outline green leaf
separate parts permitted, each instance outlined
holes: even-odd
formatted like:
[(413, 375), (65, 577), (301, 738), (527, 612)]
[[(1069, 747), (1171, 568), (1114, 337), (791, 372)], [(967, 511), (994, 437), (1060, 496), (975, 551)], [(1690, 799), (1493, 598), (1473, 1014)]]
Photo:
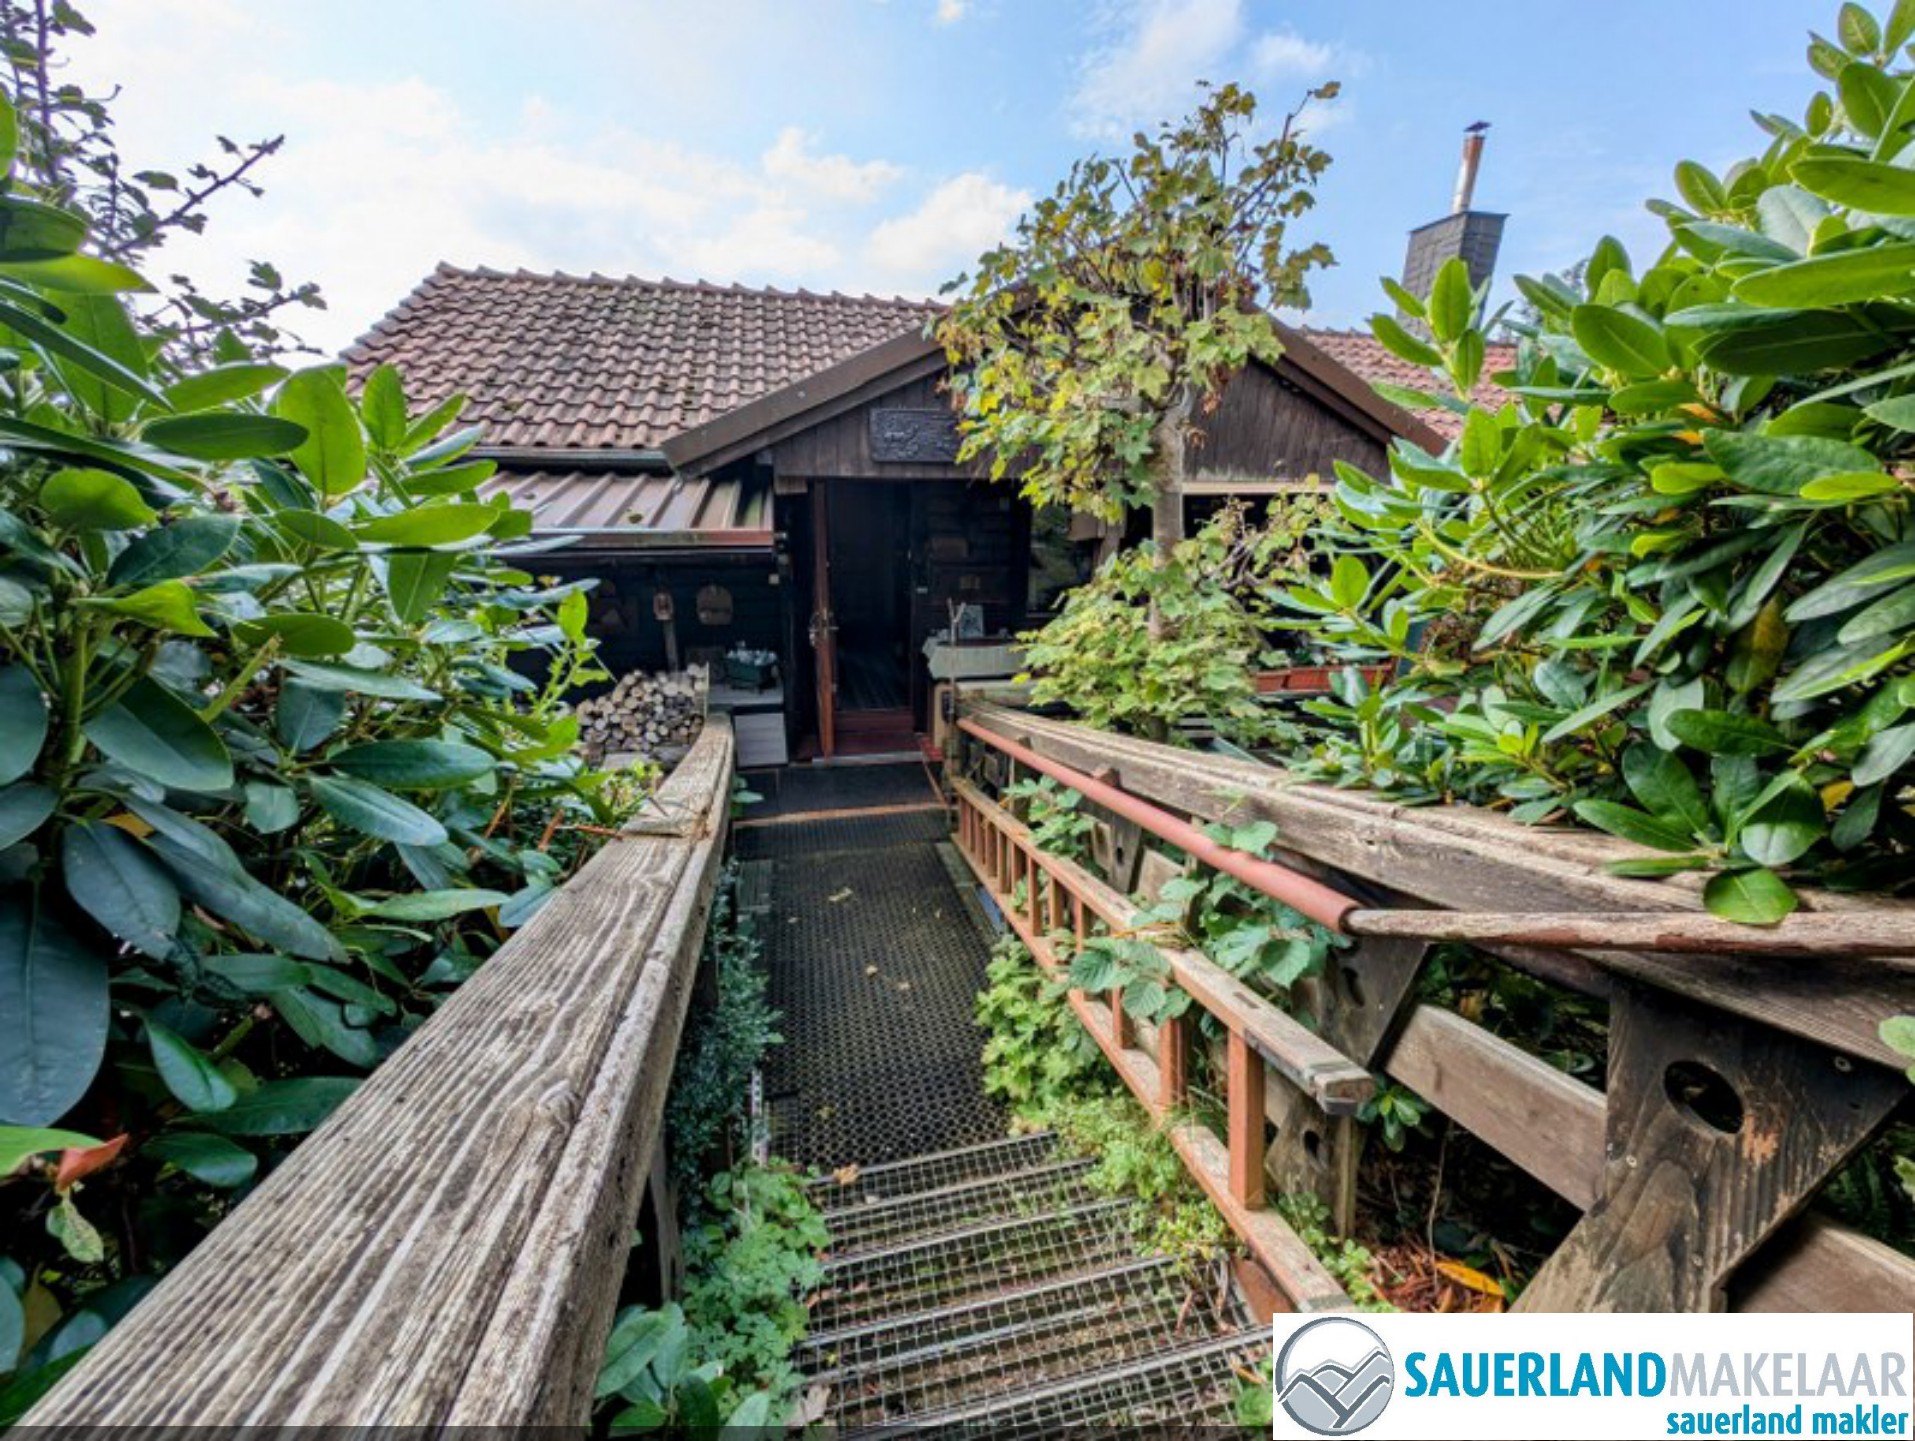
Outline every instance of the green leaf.
[(86, 222), (82, 217), (68, 210), (15, 194), (0, 196), (0, 259), (9, 263), (55, 259), (77, 251), (86, 238)]
[(347, 776), (310, 775), (307, 781), (313, 796), (332, 818), (362, 833), (379, 839), (423, 846), (437, 845), (448, 838), (443, 825), (426, 811), (370, 783)]
[(166, 835), (156, 835), (147, 842), (173, 874), (182, 891), (199, 904), (237, 926), (261, 942), (307, 960), (337, 959), (343, 951), (329, 930), (299, 906), (242, 872), (207, 864), (204, 856)]
[(0, 1028), (0, 1124), (43, 1127), (64, 1115), (90, 1087), (104, 1055), (109, 1017), (108, 978), (105, 950), (82, 943), (36, 893), (16, 888), (0, 897), (0, 1017), (7, 1018)]
[(293, 538), (320, 549), (350, 552), (358, 550), (358, 542), (350, 530), (337, 521), (312, 511), (294, 509), (281, 512), (273, 518), (274, 526)]
[(222, 1111), (194, 1116), (194, 1124), (227, 1135), (264, 1136), (305, 1134), (315, 1129), (361, 1084), (356, 1078), (312, 1076), (263, 1083)]
[(140, 400), (163, 412), (171, 408), (166, 396), (147, 379), (149, 364), (145, 346), (123, 303), (111, 294), (82, 294), (62, 298), (65, 321), (56, 328), (0, 300), (0, 318), (18, 330), (23, 319), (33, 321), (40, 327), (24, 333), (52, 355), (69, 392), (95, 417), (115, 425), (130, 418)]
[(1704, 899), (1709, 911), (1720, 918), (1742, 924), (1763, 926), (1776, 924), (1796, 909), (1798, 901), (1790, 887), (1770, 870), (1757, 869), (1718, 873), (1705, 884)]
[[(456, 915), (503, 905), (510, 898), (498, 890), (474, 889), (446, 889), (397, 895), (374, 904), (363, 913), (367, 916), (394, 921), (428, 923), (441, 921)], [(1079, 952), (1080, 956), (1102, 952)]]
[(156, 514), (130, 482), (105, 470), (68, 468), (58, 471), (44, 483), (38, 500), (54, 525), (66, 530), (78, 532), (119, 531), (139, 528), (155, 521)]
[(1704, 443), (1707, 453), (1739, 488), (1766, 494), (1792, 496), (1799, 494), (1804, 486), (1825, 476), (1877, 472), (1882, 468), (1871, 453), (1855, 445), (1816, 437), (1759, 435), (1746, 432), (1715, 430), (1707, 433)]
[(1844, 645), (1852, 645), (1877, 637), (1906, 631), (1915, 626), (1915, 582), (1911, 582), (1875, 601), (1846, 621), (1838, 633), (1837, 640)]
[(1895, 775), (1915, 756), (1915, 722), (1883, 730), (1873, 737), (1857, 759), (1850, 777), (1858, 787), (1874, 785)]
[(206, 957), (202, 963), (205, 970), (237, 989), (251, 995), (267, 995), (273, 992), (307, 984), (312, 973), (308, 967), (283, 956), (271, 954), (254, 955), (223, 955)]
[(181, 918), (179, 891), (166, 871), (134, 838), (118, 827), (104, 822), (81, 822), (66, 827), (61, 840), (62, 872), (69, 895), (99, 926), (145, 955), (162, 960), (170, 955)]
[(1469, 328), (1475, 316), (1475, 299), (1467, 268), (1460, 259), (1451, 258), (1440, 267), (1434, 279), (1428, 302), (1428, 322), (1433, 335), (1441, 343), (1453, 343)]
[(195, 791), (223, 791), (234, 783), (231, 759), (218, 735), (188, 706), (156, 682), (144, 678), (133, 685), (122, 699), (81, 727), (87, 739), (109, 759), (166, 787)]
[(149, 1045), (156, 1069), (169, 1092), (189, 1110), (198, 1113), (224, 1111), (236, 1101), (239, 1093), (214, 1064), (181, 1037), (148, 1017), (146, 1024)]
[(644, 1372), (660, 1349), (670, 1327), (683, 1325), (683, 1320), (671, 1313), (632, 1306), (621, 1311), (606, 1344), (605, 1357), (595, 1385), (594, 1396), (600, 1398), (621, 1392)]
[(304, 427), (279, 417), (244, 413), (207, 413), (186, 415), (152, 421), (142, 429), (142, 439), (173, 453), (207, 461), (223, 461), (285, 455), (307, 439)]
[(1806, 190), (1834, 203), (1873, 214), (1892, 216), (1915, 216), (1915, 172), (1884, 162), (1843, 155), (1809, 155), (1797, 161), (1790, 172), (1794, 182)]
[(1436, 349), (1413, 335), (1391, 316), (1379, 313), (1370, 317), (1370, 327), (1377, 340), (1392, 354), (1410, 364), (1433, 368), (1442, 365), (1442, 357)]
[(292, 461), (327, 501), (349, 493), (365, 481), (367, 464), (364, 439), (357, 414), (344, 393), (334, 370), (320, 368), (298, 371), (286, 380), (275, 401), (275, 413), (307, 431), (306, 439), (292, 451)]
[(1603, 695), (1557, 722), (1541, 737), (1545, 743), (1553, 743), (1581, 731), (1591, 724), (1635, 699), (1650, 688), (1651, 682), (1644, 681)]
[(1879, 471), (1825, 476), (1804, 485), (1800, 493), (1805, 500), (1850, 504), (1899, 491), (1902, 484), (1893, 477)]
[(300, 987), (273, 994), (272, 1002), (280, 1017), (307, 1046), (326, 1051), (350, 1064), (369, 1069), (376, 1067), (383, 1058), (380, 1048), (369, 1032), (346, 1022), (343, 1006), (321, 998)]
[(1576, 307), (1571, 316), (1572, 330), (1578, 344), (1597, 363), (1633, 379), (1650, 379), (1670, 368), (1673, 359), (1660, 328), (1648, 318), (1607, 306), (1589, 304)]
[(353, 534), (362, 543), (420, 547), (461, 543), (485, 533), (499, 519), (500, 513), (494, 506), (476, 504), (446, 503), (421, 506), (392, 515), (375, 518), (350, 527)]
[(1875, 552), (1792, 602), (1785, 613), (1788, 620), (1797, 623), (1839, 613), (1865, 601), (1871, 594), (1915, 577), (1915, 542), (1907, 542)]
[(1731, 290), (1735, 298), (1759, 306), (1813, 308), (1858, 303), (1875, 299), (1898, 299), (1915, 292), (1915, 242), (1897, 242), (1794, 261), (1744, 276)]
[(1665, 851), (1686, 852), (1694, 847), (1695, 837), (1687, 830), (1639, 810), (1612, 802), (1591, 799), (1576, 802), (1572, 809), (1577, 816), (1596, 828), (1638, 844)]
[(0, 666), (0, 784), (9, 784), (27, 774), (35, 765), (43, 748), (49, 725), (48, 708), (33, 674), (23, 665)]
[[(97, 1138), (73, 1131), (43, 1128), (0, 1125), (0, 1179), (9, 1176), (31, 1157), (69, 1149), (88, 1149), (102, 1144)], [(10, 1364), (10, 1358), (0, 1354), (0, 1373)], [(1, 1282), (0, 1289), (6, 1289)]]
[(353, 777), (398, 790), (436, 790), (454, 788), (485, 777), (495, 769), (496, 763), (486, 751), (463, 744), (424, 740), (369, 741), (328, 755), (326, 764)]
[(1621, 877), (1653, 879), (1709, 867), (1712, 863), (1711, 858), (1703, 854), (1627, 858), (1606, 863), (1604, 869), (1609, 873)]
[(1656, 817), (1698, 835), (1709, 831), (1712, 817), (1699, 785), (1686, 763), (1678, 756), (1651, 745), (1635, 744), (1625, 751), (1622, 762), (1623, 775), (1632, 795)]
[(1789, 639), (1789, 633), (1779, 601), (1771, 601), (1762, 608), (1751, 622), (1737, 631), (1732, 638), (1725, 676), (1731, 688), (1739, 694), (1750, 694), (1769, 682), (1778, 672), (1784, 660)]
[(283, 746), (295, 754), (302, 754), (313, 749), (335, 732), (344, 718), (347, 702), (344, 694), (334, 689), (323, 689), (295, 679), (287, 681), (281, 688), (274, 714), (274, 733)]
[(402, 676), (350, 667), (289, 660), (283, 668), (313, 688), (359, 694), (385, 699), (407, 701), (439, 701), (444, 698), (440, 694)]
[(1789, 771), (1771, 791), (1767, 798), (1746, 817), (1739, 832), (1740, 847), (1753, 860), (1764, 866), (1785, 866), (1806, 853), (1826, 832), (1826, 818), (1819, 795), (1811, 784), (1798, 774)]
[(1667, 729), (1682, 743), (1711, 755), (1756, 756), (1767, 753), (1792, 751), (1794, 747), (1769, 723), (1757, 717), (1712, 709), (1677, 710), (1666, 718)]
[(138, 537), (112, 562), (107, 575), (108, 584), (116, 588), (147, 585), (166, 580), (187, 578), (208, 570), (226, 554), (238, 534), (239, 522), (235, 517), (219, 515), (185, 517)]
[(20, 782), (0, 789), (0, 850), (12, 846), (34, 833), (55, 812), (58, 797), (49, 788), (29, 782)]
[(1897, 662), (1915, 646), (1915, 638), (1887, 635), (1820, 651), (1787, 675), (1771, 692), (1771, 699), (1778, 702), (1796, 702), (1816, 698), (1864, 681)]
[(71, 1192), (60, 1193), (54, 1207), (46, 1213), (45, 1224), (47, 1232), (57, 1240), (68, 1257), (83, 1266), (97, 1265), (105, 1259), (104, 1237), (78, 1209)]
[(1334, 562), (1330, 582), (1330, 593), (1337, 606), (1344, 610), (1355, 610), (1360, 606), (1369, 588), (1370, 580), (1368, 571), (1361, 559), (1352, 554), (1342, 554)]
[[(17, 113), (11, 99), (4, 91), (0, 91), (0, 175), (10, 171), (18, 155), (19, 143), (19, 127)], [(12, 1354), (0, 1354), (0, 1375), (12, 1369), (13, 1358)], [(0, 1173), (4, 1173), (6, 1167), (0, 1166)]]
[(367, 432), (376, 447), (387, 452), (395, 452), (405, 446), (408, 410), (401, 375), (390, 363), (382, 363), (367, 377), (362, 394), (362, 408)]
[(424, 619), (438, 601), (460, 558), (453, 553), (430, 551), (393, 552), (386, 560), (385, 588), (396, 618), (406, 624), (415, 624)]
[(185, 377), (166, 388), (166, 395), (174, 410), (182, 412), (200, 411), (246, 399), (265, 391), (289, 374), (284, 367), (272, 363), (241, 362), (217, 367)]
[(196, 1131), (173, 1131), (160, 1133), (145, 1143), (139, 1154), (147, 1158), (175, 1168), (214, 1189), (229, 1190), (245, 1185), (258, 1171), (258, 1159), (254, 1154), (220, 1136)]
[(90, 598), (81, 603), (90, 608), (125, 616), (157, 630), (197, 636), (212, 636), (216, 633), (200, 617), (197, 609), (198, 597), (195, 591), (182, 580), (159, 581), (125, 596)]
[(1895, 347), (1906, 331), (1899, 325), (1892, 330), (1867, 315), (1843, 310), (1774, 309), (1726, 305), (1696, 308), (1665, 317), (1667, 327), (1699, 330), (1698, 356), (1712, 368), (1731, 375), (1766, 376), (1806, 373), (1852, 365)]
[(289, 787), (248, 780), (245, 784), (246, 801), (245, 813), (248, 824), (264, 835), (278, 834), (296, 824), (300, 811), (297, 793)]
[(358, 638), (350, 625), (332, 616), (306, 612), (282, 612), (234, 625), (234, 633), (246, 646), (257, 647), (265, 645), (268, 640), (277, 639), (283, 654), (303, 658), (319, 658), (346, 654), (357, 644)]

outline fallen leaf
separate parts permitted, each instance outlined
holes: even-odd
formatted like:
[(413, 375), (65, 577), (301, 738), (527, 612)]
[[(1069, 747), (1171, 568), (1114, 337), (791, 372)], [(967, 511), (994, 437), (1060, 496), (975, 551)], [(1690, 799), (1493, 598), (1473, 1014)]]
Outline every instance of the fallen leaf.
[(874, 964), (866, 965), (865, 972), (866, 976), (876, 976), (879, 972), (879, 968)]
[(839, 903), (850, 898), (854, 893), (852, 888), (847, 887), (827, 897), (829, 903)]
[(1494, 1278), (1460, 1262), (1445, 1260), (1436, 1263), (1436, 1270), (1443, 1275), (1474, 1291), (1502, 1299), (1505, 1293), (1502, 1284)]
[(55, 1190), (63, 1193), (78, 1181), (110, 1164), (125, 1147), (130, 1138), (126, 1133), (95, 1146), (84, 1148), (72, 1148), (61, 1151), (55, 1177)]
[(833, 1172), (833, 1179), (838, 1185), (847, 1186), (855, 1184), (861, 1176), (861, 1169), (855, 1162), (844, 1166)]

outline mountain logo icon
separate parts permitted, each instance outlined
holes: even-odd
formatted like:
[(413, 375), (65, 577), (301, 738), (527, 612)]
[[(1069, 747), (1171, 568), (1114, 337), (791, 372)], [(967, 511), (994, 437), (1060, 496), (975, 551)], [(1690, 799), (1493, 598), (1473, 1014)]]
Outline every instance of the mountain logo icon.
[(1390, 1352), (1377, 1334), (1364, 1324), (1340, 1315), (1313, 1321), (1292, 1334), (1278, 1355), (1274, 1370), (1276, 1400), (1294, 1421), (1311, 1433), (1335, 1437), (1352, 1436), (1378, 1420), (1394, 1394), (1395, 1368)]

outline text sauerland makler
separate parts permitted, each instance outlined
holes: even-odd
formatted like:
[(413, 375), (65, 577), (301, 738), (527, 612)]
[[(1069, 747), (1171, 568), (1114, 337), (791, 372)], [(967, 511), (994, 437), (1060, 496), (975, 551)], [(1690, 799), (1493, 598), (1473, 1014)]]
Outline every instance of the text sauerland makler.
[(1594, 1398), (1621, 1397), (1706, 1400), (1709, 1407), (1669, 1411), (1667, 1435), (1909, 1435), (1907, 1358), (1894, 1352), (1553, 1352), (1528, 1351), (1412, 1352), (1404, 1355), (1405, 1398), (1474, 1397)]

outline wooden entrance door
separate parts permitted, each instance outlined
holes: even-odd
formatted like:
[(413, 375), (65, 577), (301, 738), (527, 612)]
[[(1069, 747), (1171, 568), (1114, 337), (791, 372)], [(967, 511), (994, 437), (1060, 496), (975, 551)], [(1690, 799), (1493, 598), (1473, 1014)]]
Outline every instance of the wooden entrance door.
[(825, 759), (834, 756), (836, 749), (836, 642), (837, 628), (831, 605), (832, 587), (830, 572), (829, 493), (827, 482), (817, 480), (810, 485), (812, 553), (812, 612), (809, 624), (809, 637), (814, 653), (820, 752)]

